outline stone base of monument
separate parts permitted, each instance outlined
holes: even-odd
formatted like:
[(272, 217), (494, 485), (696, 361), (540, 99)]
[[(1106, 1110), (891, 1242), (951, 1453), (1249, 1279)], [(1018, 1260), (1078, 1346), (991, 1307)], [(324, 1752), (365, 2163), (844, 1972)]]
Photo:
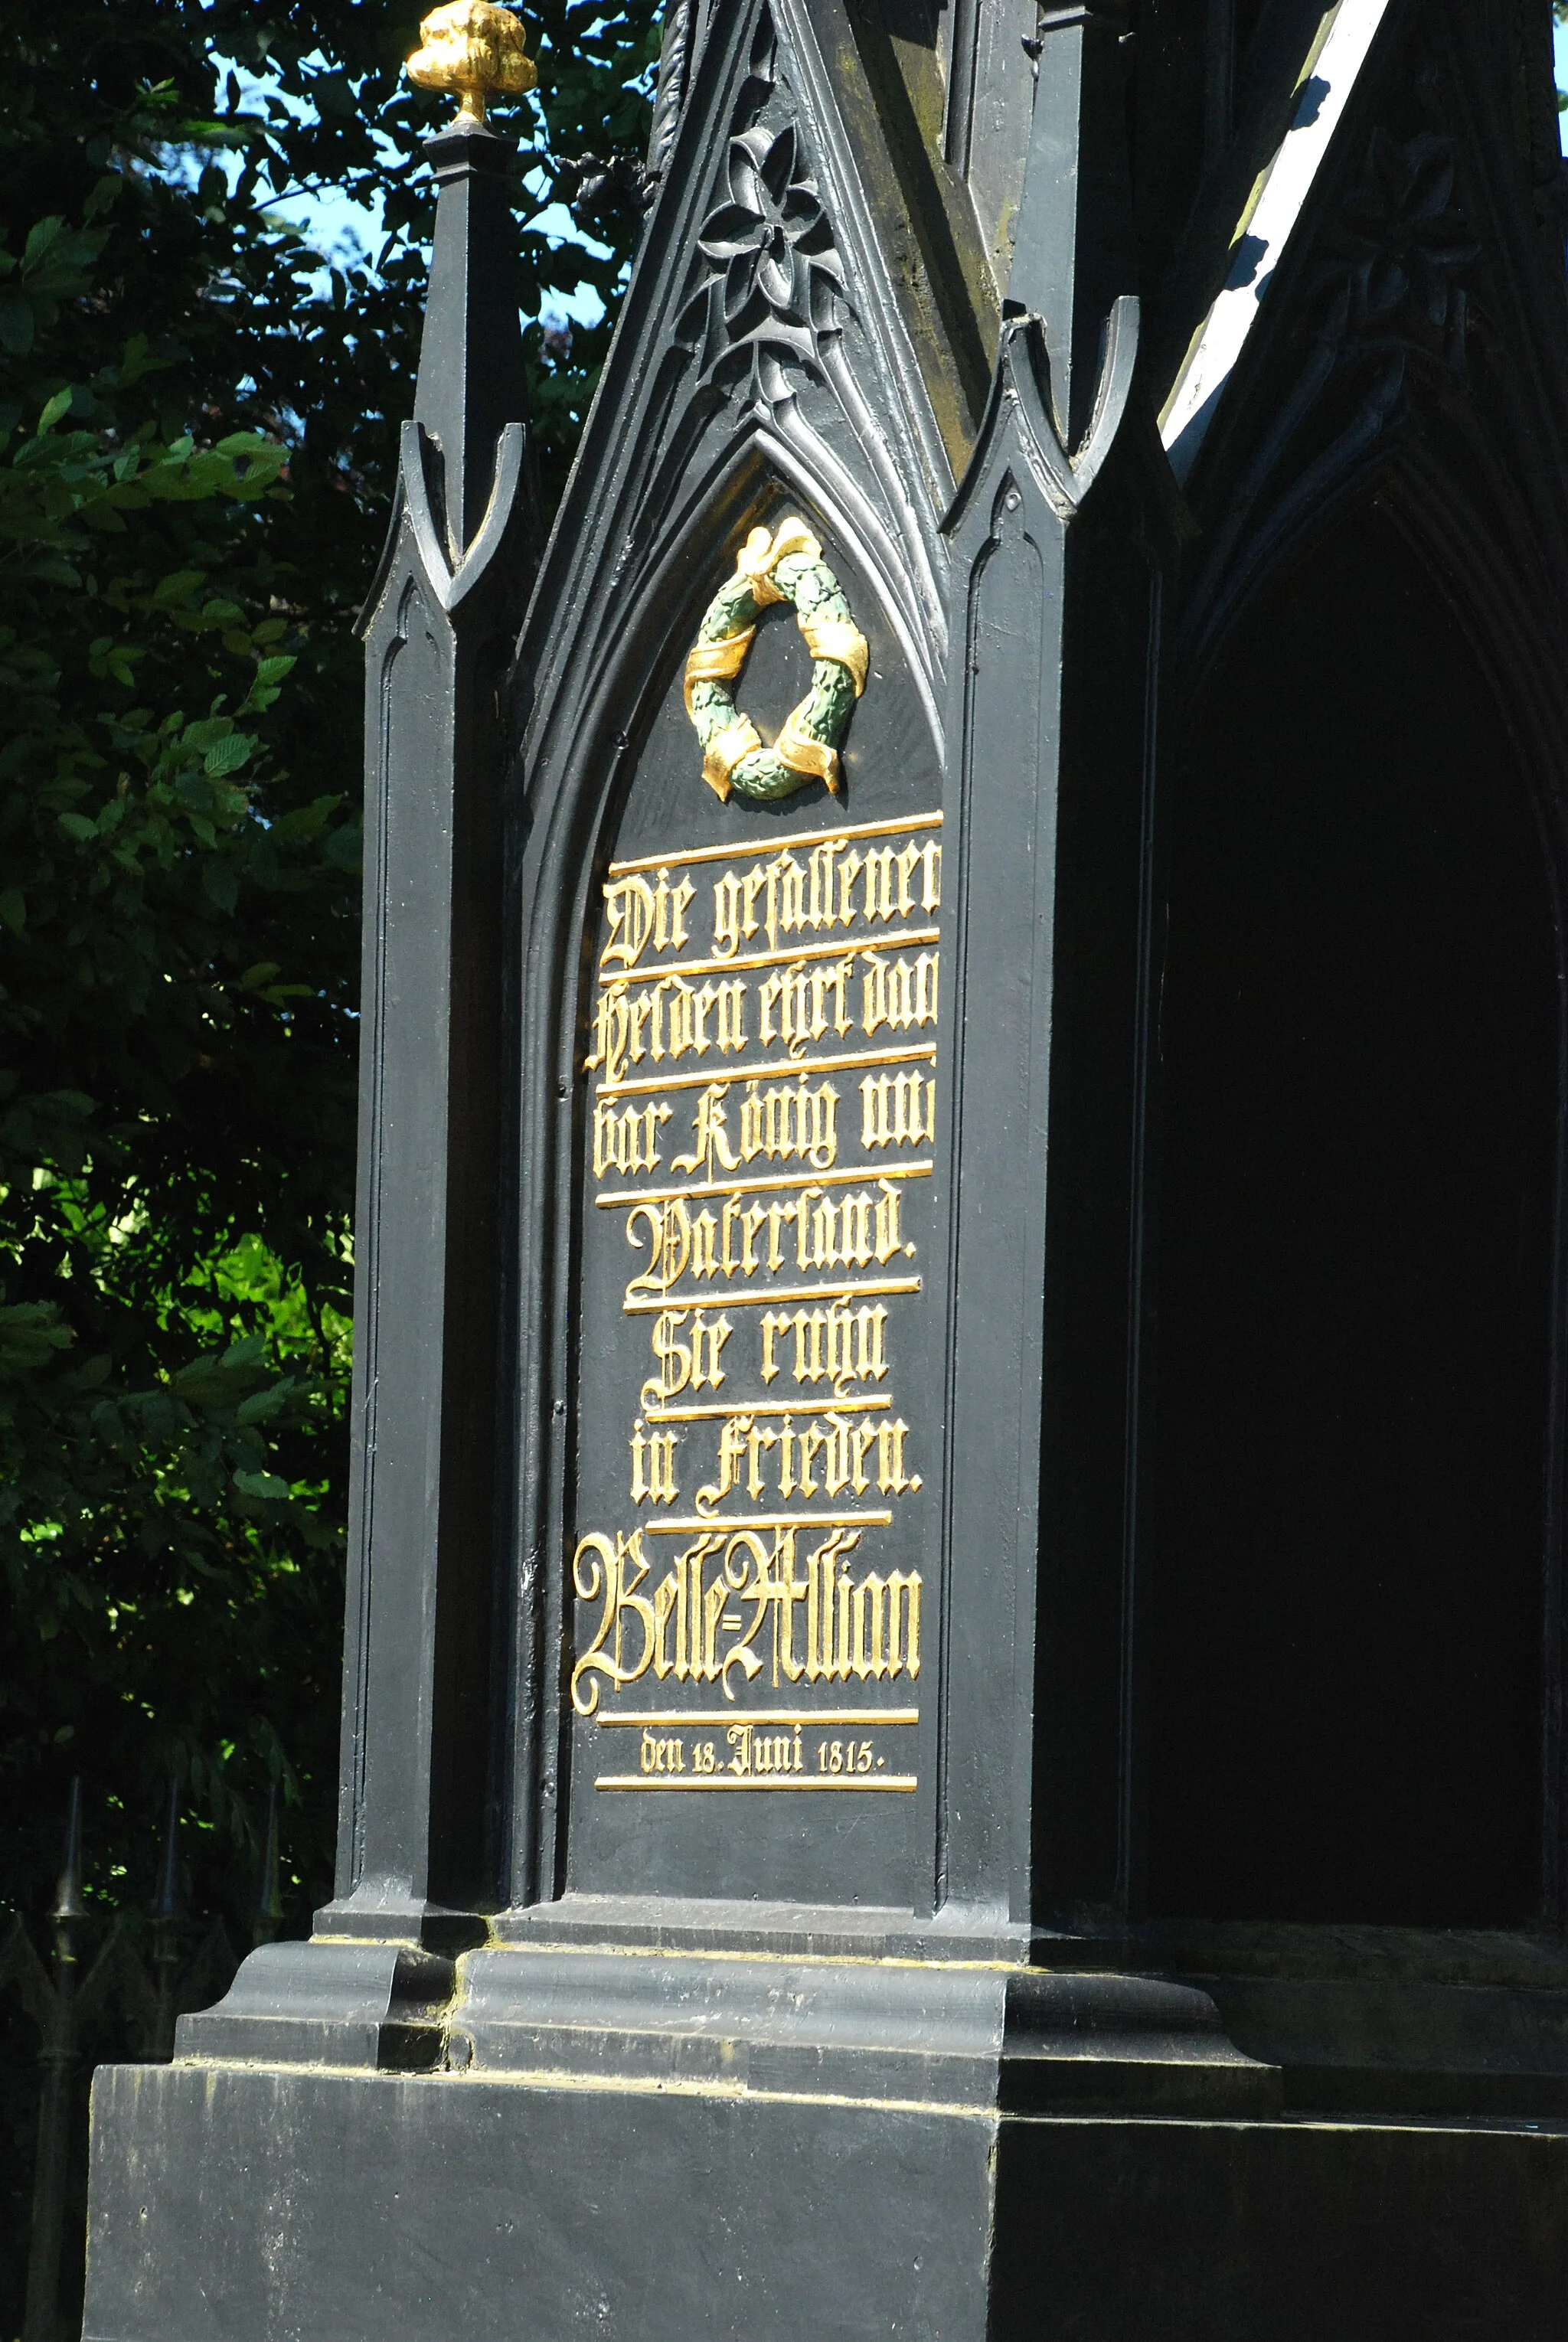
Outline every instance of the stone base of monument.
[(369, 1945), (277, 1946), (252, 1957), (227, 2003), (185, 2024), (174, 2067), (107, 2067), (97, 2076), (85, 2342), (449, 2342), (474, 2335), (636, 2342), (863, 2342), (880, 2334), (928, 2342), (1322, 2342), (1323, 2336), (1554, 2337), (1561, 2333), (1560, 2271), (1568, 2260), (1568, 2127), (1282, 2118), (1279, 2072), (1232, 2047), (1205, 1994), (1146, 1977), (1024, 1970), (999, 1963), (749, 1956), (550, 1944), (468, 1955), (444, 2011), (439, 1957)]

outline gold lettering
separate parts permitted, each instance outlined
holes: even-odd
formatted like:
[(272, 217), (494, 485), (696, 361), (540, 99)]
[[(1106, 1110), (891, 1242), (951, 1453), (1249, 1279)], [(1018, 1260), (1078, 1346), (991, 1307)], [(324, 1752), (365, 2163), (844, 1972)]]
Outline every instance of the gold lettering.
[(738, 1667), (749, 1682), (761, 1673), (763, 1664), (753, 1647), (774, 1602), (774, 1559), (778, 1549), (776, 1538), (772, 1552), (754, 1531), (741, 1530), (731, 1536), (724, 1549), (724, 1565), (725, 1588), (754, 1606), (750, 1626), (740, 1632), (741, 1621), (734, 1612), (726, 1612), (720, 1623), (740, 1636), (728, 1648), (719, 1671), (726, 1699), (734, 1697), (729, 1678), (731, 1667)]
[(847, 1652), (840, 1654), (847, 1662), (837, 1672), (879, 1680), (895, 1676), (906, 1670), (912, 1678), (920, 1673), (920, 1608), (921, 1579), (918, 1572), (893, 1571), (885, 1580), (874, 1572), (867, 1575), (850, 1593), (850, 1637)]
[(726, 1317), (711, 1318), (700, 1308), (694, 1315), (693, 1332), (693, 1360), (692, 1385), (694, 1388), (710, 1387), (716, 1389), (724, 1381), (724, 1374), (718, 1362), (720, 1354), (734, 1329)]
[(791, 852), (740, 869), (729, 867), (714, 882), (714, 952), (725, 959), (761, 935), (769, 951), (776, 954), (782, 937), (853, 925), (858, 914), (868, 922), (909, 918), (917, 908), (928, 915), (940, 908), (942, 849), (937, 842), (872, 845), (863, 853), (851, 847), (846, 836), (819, 840), (802, 866)]
[[(654, 1634), (654, 1649), (652, 1661), (654, 1673), (659, 1680), (664, 1680), (675, 1666), (667, 1655), (666, 1643), (671, 1618), (678, 1613), (682, 1597), (683, 1558), (667, 1574), (655, 1589), (653, 1598)], [(677, 1625), (678, 1664), (683, 1680), (685, 1672), (684, 1645)]]
[(747, 1436), (754, 1421), (749, 1414), (738, 1414), (726, 1418), (720, 1432), (716, 1478), (697, 1488), (694, 1500), (698, 1513), (707, 1515), (740, 1484), (747, 1457)]
[(617, 964), (627, 969), (635, 965), (654, 931), (654, 894), (643, 877), (633, 875), (605, 886), (604, 892), (609, 929), (601, 955), (601, 966)]
[(633, 1064), (641, 1063), (644, 1057), (644, 1036), (654, 1014), (654, 1003), (645, 994), (629, 1003), (629, 1027), (630, 1036), (628, 1055)]
[(639, 1203), (628, 1212), (625, 1234), (628, 1245), (638, 1251), (642, 1248), (637, 1230), (645, 1227), (649, 1234), (650, 1266), (627, 1284), (626, 1299), (660, 1294), (679, 1280), (691, 1257), (691, 1223), (684, 1199), (676, 1196), (658, 1203)]
[(807, 1655), (804, 1671), (808, 1681), (816, 1682), (824, 1672), (821, 1657), (821, 1615), (819, 1555), (814, 1553), (808, 1561), (806, 1607), (806, 1642)]
[[(650, 1665), (656, 1646), (653, 1603), (634, 1591), (647, 1573), (639, 1528), (629, 1539), (618, 1533), (613, 1545), (604, 1535), (592, 1534), (580, 1538), (574, 1556), (572, 1576), (576, 1596), (584, 1603), (603, 1601), (597, 1632), (574, 1668), (569, 1690), (574, 1708), (580, 1716), (590, 1716), (598, 1709), (601, 1676), (617, 1688), (638, 1679)], [(624, 1619), (629, 1614), (643, 1628), (643, 1649), (634, 1666), (624, 1664)]]
[[(667, 1019), (668, 1054), (674, 1059), (696, 1048), (694, 995), (691, 986), (673, 972), (661, 978), (653, 990), (655, 1007), (654, 1036), (660, 1038), (661, 1020)], [(662, 1052), (656, 1047), (654, 1052), (657, 1058)]]
[(869, 1573), (852, 1591), (851, 1670), (862, 1678), (884, 1678), (888, 1671), (884, 1655), (885, 1583), (876, 1572)]
[(884, 921), (909, 916), (915, 906), (908, 883), (922, 861), (921, 849), (912, 844), (901, 850), (890, 846), (869, 850), (864, 858), (864, 916)]
[(830, 1303), (825, 1314), (826, 1357), (826, 1373), (834, 1386), (835, 1396), (844, 1396), (854, 1376), (854, 1317), (847, 1303), (841, 1299)]
[(726, 1086), (719, 1082), (708, 1086), (700, 1095), (694, 1120), (694, 1139), (691, 1153), (672, 1158), (672, 1168), (682, 1173), (699, 1173), (708, 1179), (715, 1179), (721, 1170), (734, 1170), (738, 1159), (727, 1136)]
[(653, 921), (654, 949), (661, 951), (673, 946), (677, 950), (684, 948), (688, 941), (684, 915), (694, 899), (694, 888), (684, 877), (676, 887), (670, 888), (668, 869), (661, 866), (656, 875), (656, 885), (654, 891)]
[(747, 1435), (747, 1492), (754, 1502), (760, 1501), (765, 1490), (761, 1471), (761, 1453), (764, 1448), (773, 1449), (778, 1443), (778, 1434), (768, 1426), (756, 1425), (754, 1419)]
[[(853, 1021), (847, 1012), (845, 1001), (846, 987), (853, 967), (853, 960), (816, 964), (811, 973), (812, 1007), (809, 1031), (812, 1040), (821, 1040), (830, 1028), (841, 1036), (850, 1032)], [(827, 1003), (830, 993), (835, 1004), (830, 1018)]]
[(593, 1126), (594, 1174), (597, 1179), (612, 1169), (625, 1176), (656, 1168), (662, 1159), (656, 1144), (660, 1126), (671, 1118), (671, 1109), (659, 1100), (642, 1109), (629, 1105), (618, 1109), (613, 1101), (602, 1099), (595, 1104)]
[(890, 1571), (887, 1581), (889, 1602), (889, 1675), (895, 1677), (905, 1665), (912, 1678), (920, 1673), (920, 1615), (921, 1578), (918, 1572)]
[(884, 1330), (889, 1312), (883, 1304), (861, 1306), (856, 1313), (856, 1378), (863, 1380), (884, 1380), (888, 1370), (884, 1344)]
[(762, 1380), (769, 1386), (781, 1370), (778, 1353), (780, 1336), (794, 1335), (794, 1377), (798, 1386), (831, 1380), (838, 1396), (844, 1396), (851, 1381), (882, 1381), (889, 1371), (885, 1347), (886, 1306), (880, 1303), (853, 1308), (844, 1297), (831, 1301), (827, 1307), (784, 1312), (766, 1311), (760, 1320)]
[(794, 1493), (798, 1485), (794, 1476), (794, 1456), (795, 1437), (792, 1416), (785, 1414), (779, 1436), (781, 1462), (780, 1466), (780, 1495), (786, 1499)]
[(896, 1494), (918, 1490), (923, 1484), (920, 1476), (906, 1476), (904, 1468), (904, 1443), (910, 1427), (901, 1418), (897, 1422), (882, 1421), (877, 1429), (878, 1459), (877, 1486), (884, 1494)]
[(692, 1366), (691, 1346), (679, 1338), (679, 1329), (684, 1325), (688, 1312), (664, 1310), (654, 1319), (651, 1336), (653, 1352), (659, 1364), (659, 1373), (644, 1383), (639, 1399), (643, 1407), (651, 1409), (680, 1394), (689, 1384)]
[(807, 1593), (807, 1583), (795, 1576), (795, 1530), (790, 1528), (777, 1533), (773, 1561), (772, 1585), (774, 1603), (774, 1624), (773, 1682), (776, 1688), (781, 1669), (787, 1682), (799, 1681), (804, 1669), (795, 1656), (794, 1612)]
[(839, 1246), (834, 1265), (865, 1266), (873, 1261), (873, 1197), (863, 1189), (858, 1194), (842, 1198)]
[[(764, 1154), (770, 1161), (802, 1160), (820, 1172), (832, 1167), (837, 1156), (836, 1107), (839, 1093), (825, 1080), (813, 1092), (803, 1072), (796, 1086), (763, 1086), (748, 1080), (741, 1109), (739, 1147), (740, 1160), (749, 1162)], [(687, 1167), (677, 1159), (674, 1168)]]
[(642, 876), (628, 876), (606, 885), (604, 890), (608, 932), (601, 954), (601, 966), (634, 967), (651, 940), (655, 951), (684, 948), (688, 940), (684, 914), (694, 899), (694, 889), (684, 877), (675, 887), (670, 885), (668, 868), (659, 868), (654, 887)]
[(736, 1256), (734, 1246), (734, 1238), (736, 1224), (743, 1221), (744, 1209), (740, 1194), (734, 1194), (726, 1199), (722, 1207), (722, 1242), (721, 1265), (723, 1273), (726, 1278), (733, 1276), (737, 1266), (742, 1265)]
[[(699, 1031), (704, 1030), (706, 1016), (716, 1010), (715, 1043), (721, 1052), (728, 1054), (743, 1051), (746, 1044), (744, 1024), (745, 982), (742, 979), (725, 979), (715, 985), (706, 982), (695, 998)], [(705, 1036), (699, 1044), (699, 1050), (707, 1046)]]
[(934, 1139), (935, 1083), (913, 1071), (868, 1076), (862, 1080), (863, 1116), (862, 1145), (867, 1148), (889, 1146), (919, 1146)]
[(584, 1071), (604, 1070), (605, 1081), (618, 1082), (624, 1071), (629, 1029), (628, 988), (623, 979), (604, 987), (595, 1002), (594, 1015), (594, 1049), (584, 1060)]
[(730, 1588), (722, 1576), (703, 1592), (701, 1626), (702, 1677), (709, 1681), (719, 1679), (720, 1665), (717, 1656), (717, 1636), (728, 1599)]
[[(814, 848), (810, 857), (810, 924), (814, 931), (834, 924), (834, 857), (847, 851), (847, 841), (841, 837), (824, 840)], [(838, 915), (840, 924), (850, 925), (854, 915), (845, 899)]]
[(877, 1426), (874, 1424), (863, 1422), (854, 1428), (854, 1485), (857, 1492), (864, 1490), (869, 1484), (864, 1469), (866, 1454), (876, 1445)]
[(815, 1383), (824, 1379), (825, 1369), (823, 1358), (824, 1336), (826, 1323), (825, 1315), (821, 1309), (809, 1312), (802, 1308), (794, 1314), (793, 1324), (795, 1339), (794, 1356), (794, 1378), (798, 1384)]
[[(875, 1209), (875, 1235), (874, 1249), (876, 1261), (884, 1265), (897, 1254), (906, 1249), (900, 1230), (901, 1190), (892, 1182), (884, 1177), (877, 1182), (880, 1191)], [(912, 1244), (907, 1250), (912, 1255), (914, 1248)]]
[(734, 871), (726, 871), (714, 886), (714, 955), (721, 958), (734, 957), (744, 937), (741, 882)]
[(674, 1456), (679, 1436), (674, 1432), (655, 1430), (649, 1434), (640, 1417), (634, 1423), (630, 1441), (632, 1459), (631, 1495), (634, 1502), (673, 1503), (678, 1493), (674, 1473)]
[(654, 1319), (650, 1341), (660, 1370), (642, 1385), (640, 1405), (652, 1413), (686, 1389), (717, 1388), (726, 1377), (718, 1359), (734, 1329), (726, 1317), (711, 1318), (704, 1309), (697, 1309), (693, 1316), (691, 1341), (684, 1342), (679, 1335), (690, 1313), (684, 1310), (662, 1310)]
[(775, 916), (771, 897), (768, 930), (770, 948), (776, 947), (776, 935), (798, 934), (808, 926), (804, 886), (807, 873), (792, 855), (784, 855), (774, 866), (778, 876), (778, 897)]
[(678, 1736), (661, 1737), (644, 1726), (640, 1742), (640, 1766), (644, 1774), (664, 1774), (680, 1773), (685, 1771), (684, 1741)]
[(937, 1023), (938, 954), (923, 952), (913, 961), (901, 956), (890, 965), (878, 951), (863, 951), (863, 1028), (869, 1036), (884, 1026), (902, 1031)]
[(718, 1225), (710, 1210), (704, 1208), (693, 1223), (691, 1272), (697, 1278), (713, 1277), (721, 1273), (721, 1263), (717, 1246)]
[[(903, 1220), (924, 1191), (901, 1184), (930, 1164), (838, 1170), (841, 1077), (813, 1063), (863, 1031), (860, 1141), (866, 1152), (929, 1148), (935, 1139), (935, 1071), (893, 1040), (939, 1030), (940, 952), (933, 932), (894, 930), (941, 908), (941, 846), (884, 830), (881, 836), (827, 835), (717, 868), (710, 965), (644, 964), (687, 951), (703, 876), (674, 860), (606, 882), (603, 936), (584, 1068), (598, 1077), (586, 1135), (594, 1179), (609, 1184), (657, 1172), (674, 1189), (614, 1197), (639, 1267), (624, 1289), (628, 1307), (651, 1310), (651, 1355), (627, 1437), (630, 1499), (644, 1526), (579, 1538), (570, 1572), (584, 1635), (568, 1680), (573, 1710), (584, 1717), (643, 1676), (720, 1688), (729, 1701), (770, 1662), (772, 1686), (871, 1685), (920, 1673), (921, 1573), (856, 1566), (859, 1528), (816, 1528), (813, 1546), (781, 1516), (746, 1517), (765, 1505), (860, 1506), (919, 1492), (919, 1439), (890, 1397), (851, 1396), (869, 1386), (892, 1387), (892, 1315), (869, 1271), (919, 1290), (889, 1265), (916, 1254)], [(806, 1787), (798, 1720), (764, 1713), (698, 1742), (651, 1716), (628, 1716), (641, 1734), (632, 1776), (655, 1789), (693, 1771), (765, 1787)], [(783, 1306), (758, 1310), (760, 1358), (744, 1357), (768, 1391), (788, 1367), (796, 1399), (684, 1405), (684, 1396), (731, 1386), (722, 1358), (734, 1329), (714, 1306), (724, 1279), (732, 1307), (768, 1299), (745, 1281), (778, 1277)], [(682, 1501), (708, 1523), (653, 1585), (642, 1542), (680, 1526), (666, 1511)], [(716, 1053), (740, 1060), (740, 1078), (686, 1068), (664, 1098), (629, 1075)], [(850, 1762), (814, 1760), (824, 1775), (882, 1769), (870, 1740), (849, 1742)], [(687, 1277), (711, 1286), (711, 1306), (671, 1306)], [(710, 1421), (695, 1447), (696, 1469), (677, 1462), (685, 1428)], [(762, 961), (749, 1010), (750, 976), (722, 966), (741, 953)], [(761, 1047), (774, 1063), (744, 1072), (744, 1052)], [(666, 1126), (691, 1114), (690, 1139), (671, 1138)]]
[(845, 1418), (832, 1412), (824, 1417), (824, 1484), (829, 1496), (837, 1496), (853, 1484), (853, 1425)]
[(748, 938), (758, 931), (755, 907), (758, 896), (763, 896), (769, 906), (765, 920), (770, 948), (776, 948), (776, 875), (763, 866), (754, 866), (744, 882), (744, 908), (743, 916), (743, 928)]
[(760, 1037), (765, 1046), (781, 1036), (797, 1056), (810, 1037), (811, 1023), (808, 986), (804, 962), (796, 962), (783, 970), (775, 970), (759, 987)]
[[(771, 1616), (772, 1683), (883, 1680), (920, 1675), (921, 1578), (917, 1571), (851, 1576), (847, 1556), (859, 1541), (859, 1533), (835, 1530), (809, 1556), (804, 1577), (797, 1575), (795, 1530), (776, 1532), (771, 1548), (754, 1530), (706, 1534), (678, 1557), (649, 1601), (633, 1590), (642, 1576), (624, 1574), (615, 1594), (620, 1607), (652, 1624), (652, 1642), (630, 1666), (611, 1645), (618, 1627), (606, 1623), (574, 1677), (574, 1698), (580, 1713), (593, 1714), (596, 1673), (615, 1683), (634, 1681), (649, 1666), (658, 1679), (719, 1681), (733, 1699), (732, 1672), (752, 1682), (763, 1670), (756, 1646)], [(754, 1726), (736, 1725), (736, 1734), (752, 1733), (750, 1763), (754, 1770), (799, 1770), (799, 1730), (764, 1745)], [(662, 1741), (644, 1767), (652, 1771), (684, 1770), (679, 1742)], [(721, 1576), (704, 1586), (703, 1562), (723, 1547)], [(804, 1610), (804, 1658), (797, 1647), (796, 1614)], [(607, 1539), (590, 1540), (596, 1555), (614, 1554)], [(750, 1605), (752, 1616), (745, 1625), (732, 1604)], [(578, 1678), (586, 1669), (589, 1678), (577, 1699)], [(584, 1577), (598, 1598), (593, 1568)], [(737, 1751), (746, 1743), (731, 1736)]]
[(798, 1206), (794, 1201), (787, 1203), (774, 1202), (768, 1206), (767, 1215), (769, 1229), (768, 1258), (767, 1265), (770, 1271), (775, 1272), (783, 1266), (782, 1234), (784, 1226), (797, 1218)]

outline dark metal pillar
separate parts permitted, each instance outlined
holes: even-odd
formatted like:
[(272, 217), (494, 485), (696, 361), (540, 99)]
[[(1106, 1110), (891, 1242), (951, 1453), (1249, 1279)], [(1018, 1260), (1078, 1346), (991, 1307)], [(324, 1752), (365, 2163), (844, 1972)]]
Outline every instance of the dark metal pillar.
[[(954, 1096), (963, 1124), (994, 1141), (992, 1187), (959, 1186), (954, 1374), (953, 1617), (969, 1626), (977, 1655), (1014, 1633), (1033, 1687), (1017, 1702), (1005, 1802), (981, 1791), (999, 1762), (978, 1706), (948, 1721), (954, 1813), (990, 1820), (948, 1826), (944, 1876), (952, 1896), (992, 1894), (1004, 1864), (1014, 1917), (1054, 1925), (1114, 1904), (1128, 1881), (1123, 1700), (1131, 1619), (1138, 1387), (1141, 1003), (1147, 985), (1147, 878), (1154, 841), (1153, 703), (1169, 493), (1139, 372), (1140, 331), (1125, 139), (1125, 8), (1114, 0), (1044, 11), (1033, 132), (996, 379), (973, 460), (949, 518), (959, 908)], [(1028, 1394), (1022, 1407), (1002, 1404), (1008, 1375)], [(983, 999), (988, 1047), (969, 1039)]]
[(500, 796), (504, 753), (498, 702), (534, 535), (505, 140), (468, 121), (428, 143), (439, 188), (433, 273), (414, 421), (404, 427), (397, 505), (385, 559), (367, 606), (366, 852), (351, 1550), (337, 1898), (318, 1923), (325, 1934), (434, 1941), (445, 1912), (483, 1898), (487, 1882), (488, 1655), (495, 1596), (501, 935)]

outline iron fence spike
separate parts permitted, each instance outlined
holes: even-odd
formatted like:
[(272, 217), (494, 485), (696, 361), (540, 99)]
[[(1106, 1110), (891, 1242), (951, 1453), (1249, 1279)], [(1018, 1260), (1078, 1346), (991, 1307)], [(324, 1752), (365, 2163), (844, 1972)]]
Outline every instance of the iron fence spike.
[(82, 1861), (81, 1781), (78, 1776), (72, 1780), (62, 1866), (57, 1883), (55, 1901), (50, 1916), (56, 1922), (82, 1918), (87, 1915), (83, 1891)]
[(181, 1784), (178, 1776), (170, 1776), (168, 1785), (159, 1881), (152, 1915), (155, 1921), (175, 1921), (183, 1914), (179, 1870), (179, 1828)]
[(279, 1834), (279, 1790), (275, 1780), (270, 1787), (265, 1843), (260, 1872), (258, 1896), (253, 1927), (253, 1939), (256, 1945), (275, 1940), (280, 1931), (284, 1914), (281, 1895)]

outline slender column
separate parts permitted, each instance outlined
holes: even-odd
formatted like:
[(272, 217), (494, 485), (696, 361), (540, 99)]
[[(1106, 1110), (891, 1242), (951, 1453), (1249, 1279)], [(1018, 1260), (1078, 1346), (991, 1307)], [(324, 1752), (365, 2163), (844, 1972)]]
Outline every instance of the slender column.
[(502, 728), (497, 700), (534, 551), (506, 142), (466, 116), (427, 145), (439, 187), (434, 263), (414, 422), (404, 428), (397, 510), (366, 616), (366, 851), (349, 1588), (337, 1899), (318, 1919), (318, 1933), (438, 1942), (445, 1914), (484, 1899), (490, 1883), (491, 1648), (497, 1597)]
[(1043, 321), (1056, 427), (1066, 446), (1075, 450), (1089, 424), (1099, 371), (1101, 334), (1114, 301), (1135, 282), (1126, 165), (1124, 38), (1127, 25), (1126, 0), (1078, 0), (1078, 5), (1049, 6), (1042, 13), (1035, 107), (1022, 209), (1006, 305), (1009, 315), (1038, 315)]
[(953, 551), (956, 896), (954, 1036), (956, 1146), (985, 1150), (990, 1175), (957, 1193), (952, 1377), (950, 1676), (976, 1685), (1009, 1646), (1015, 1656), (1007, 1699), (951, 1704), (942, 1876), (949, 1898), (1001, 1907), (1015, 1925), (1057, 1924), (1116, 1895), (1134, 1335), (1144, 901), (1152, 785), (1148, 718), (1157, 624), (1162, 461), (1136, 379), (1139, 331), (1126, 166), (1122, 7), (1097, 1), (1044, 12), (1034, 127), (996, 378), (973, 460), (947, 525)]

